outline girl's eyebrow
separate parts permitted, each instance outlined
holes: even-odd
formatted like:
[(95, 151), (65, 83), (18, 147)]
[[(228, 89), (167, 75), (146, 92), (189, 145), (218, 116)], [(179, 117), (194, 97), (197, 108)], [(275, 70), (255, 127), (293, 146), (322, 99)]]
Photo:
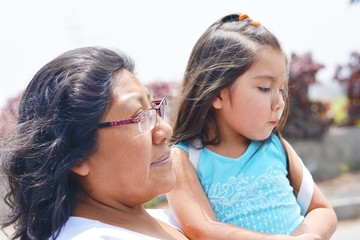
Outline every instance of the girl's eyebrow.
[(272, 75), (265, 74), (263, 75), (258, 75), (253, 78), (258, 79), (270, 79), (268, 80), (274, 81), (275, 79), (276, 78)]
[(254, 77), (254, 79), (260, 82), (263, 81), (269, 81), (272, 86), (272, 84), (276, 84), (278, 83), (282, 85), (282, 84), (286, 85), (287, 83), (287, 79), (285, 79), (285, 81), (281, 79), (277, 79), (275, 76), (268, 74), (264, 74), (262, 75), (258, 75)]

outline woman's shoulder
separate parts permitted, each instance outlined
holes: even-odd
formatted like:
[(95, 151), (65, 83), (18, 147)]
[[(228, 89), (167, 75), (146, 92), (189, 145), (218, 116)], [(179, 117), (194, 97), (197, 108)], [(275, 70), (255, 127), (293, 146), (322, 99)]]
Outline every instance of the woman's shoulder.
[(60, 240), (103, 240), (107, 239), (118, 240), (132, 239), (137, 240), (156, 240), (156, 238), (150, 237), (130, 230), (115, 226), (103, 223), (99, 221), (89, 219), (80, 217), (70, 217), (66, 223), (66, 224), (61, 230), (59, 236), (55, 239)]
[(171, 211), (164, 209), (147, 209), (147, 212), (155, 218), (156, 218), (162, 221), (181, 231), (182, 233), (182, 231), (179, 224), (175, 218)]

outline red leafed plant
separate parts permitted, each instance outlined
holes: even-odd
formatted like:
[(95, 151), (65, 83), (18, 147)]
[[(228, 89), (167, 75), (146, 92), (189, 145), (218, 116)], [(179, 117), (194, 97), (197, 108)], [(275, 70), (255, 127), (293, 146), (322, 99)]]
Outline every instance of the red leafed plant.
[(21, 98), (22, 93), (20, 94), (19, 94), (15, 97), (11, 98), (8, 100), (6, 105), (1, 109), (0, 118), (0, 139), (4, 137), (7, 134), (11, 133), (14, 129), (15, 125), (17, 121), (18, 113), (18, 105)]
[(347, 115), (348, 121), (348, 125), (353, 126), (360, 126), (360, 53), (353, 52), (350, 57), (350, 61), (348, 64), (341, 66), (339, 65), (336, 70), (334, 79), (341, 83), (345, 89), (346, 95), (347, 93), (348, 103), (347, 109), (348, 117)]
[(156, 81), (146, 84), (146, 86), (152, 95), (154, 99), (159, 99), (165, 97), (166, 97), (168, 101), (172, 101), (176, 96), (178, 92), (180, 85), (178, 82), (171, 82), (159, 81)]
[(298, 138), (302, 139), (311, 138), (321, 138), (332, 122), (325, 118), (328, 107), (321, 102), (309, 100), (309, 96), (308, 93), (310, 85), (317, 83), (316, 76), (317, 72), (324, 67), (324, 66), (313, 61), (311, 54), (307, 53), (306, 55), (300, 56), (292, 54), (289, 64), (289, 82), (290, 108), (287, 123), (282, 132), (285, 137), (290, 138)]

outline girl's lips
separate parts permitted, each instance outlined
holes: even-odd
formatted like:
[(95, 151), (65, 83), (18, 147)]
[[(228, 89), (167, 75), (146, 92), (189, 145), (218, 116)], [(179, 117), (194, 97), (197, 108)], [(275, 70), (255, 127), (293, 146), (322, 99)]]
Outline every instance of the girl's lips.
[(156, 161), (151, 163), (151, 166), (161, 166), (168, 165), (172, 163), (172, 161), (170, 157), (170, 154), (166, 154), (166, 155), (159, 158), (160, 159)]
[(279, 121), (277, 120), (275, 121), (270, 121), (271, 124), (275, 126), (277, 125)]

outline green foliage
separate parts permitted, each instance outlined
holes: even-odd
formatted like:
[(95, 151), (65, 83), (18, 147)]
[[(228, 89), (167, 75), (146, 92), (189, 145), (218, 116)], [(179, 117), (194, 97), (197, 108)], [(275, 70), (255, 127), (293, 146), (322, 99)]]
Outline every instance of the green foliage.
[(349, 103), (349, 101), (347, 97), (339, 97), (341, 96), (337, 97), (332, 101), (330, 105), (330, 109), (333, 114), (334, 123), (337, 125), (345, 125), (347, 121), (348, 116), (347, 114), (346, 107)]
[(142, 205), (146, 208), (159, 208), (164, 205), (167, 205), (167, 200), (166, 195), (162, 194), (164, 195), (160, 195), (156, 197), (150, 201)]
[(340, 166), (340, 168), (341, 172), (345, 173), (346, 172), (355, 172), (360, 171), (360, 159), (357, 161), (354, 160), (350, 161), (342, 162)]
[(146, 208), (153, 208), (159, 205), (160, 204), (160, 200), (159, 202), (158, 198), (155, 198), (150, 201), (142, 205)]

